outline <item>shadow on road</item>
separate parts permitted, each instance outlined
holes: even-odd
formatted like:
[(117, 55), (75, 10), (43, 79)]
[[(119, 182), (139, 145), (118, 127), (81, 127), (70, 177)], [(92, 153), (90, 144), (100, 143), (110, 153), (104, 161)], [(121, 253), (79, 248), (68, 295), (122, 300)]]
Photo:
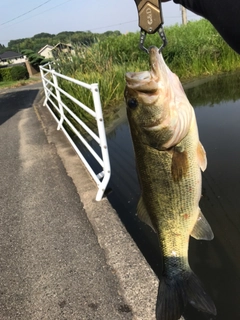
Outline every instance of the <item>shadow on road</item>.
[(18, 112), (21, 110), (32, 107), (32, 105), (39, 91), (40, 90), (23, 90), (19, 91), (15, 90), (11, 90), (10, 92), (4, 93), (0, 95), (0, 125), (1, 125), (8, 120)]

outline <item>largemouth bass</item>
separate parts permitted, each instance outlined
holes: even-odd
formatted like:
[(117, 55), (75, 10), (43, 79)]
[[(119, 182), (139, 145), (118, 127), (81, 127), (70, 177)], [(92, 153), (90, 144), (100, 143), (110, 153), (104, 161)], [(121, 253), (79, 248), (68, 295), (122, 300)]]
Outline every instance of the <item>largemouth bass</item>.
[(130, 72), (126, 74), (126, 81), (125, 98), (127, 106), (127, 113), (135, 152), (136, 164), (141, 190), (141, 197), (137, 208), (138, 216), (155, 230), (158, 236), (163, 258), (163, 271), (158, 292), (156, 311), (156, 320), (178, 320), (183, 313), (185, 306), (189, 303), (199, 310), (216, 315), (216, 309), (211, 299), (204, 290), (200, 281), (190, 268), (188, 261), (188, 254), (189, 236), (199, 239), (209, 240), (213, 239), (213, 232), (198, 206), (201, 195), (201, 170), (205, 171), (207, 164), (206, 153), (199, 139), (197, 124), (194, 110), (188, 100), (177, 76), (170, 71), (156, 47), (151, 47), (149, 51), (151, 70), (143, 72)]

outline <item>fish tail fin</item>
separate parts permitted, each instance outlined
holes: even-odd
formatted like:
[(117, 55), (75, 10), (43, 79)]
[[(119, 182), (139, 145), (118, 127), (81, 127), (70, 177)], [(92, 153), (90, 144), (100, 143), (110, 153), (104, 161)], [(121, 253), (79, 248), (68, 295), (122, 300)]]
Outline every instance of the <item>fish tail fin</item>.
[(200, 311), (216, 315), (216, 309), (214, 304), (210, 297), (206, 293), (200, 281), (196, 275), (190, 270), (189, 271), (185, 271), (176, 275), (170, 279), (164, 275), (161, 280), (159, 286), (158, 293), (156, 309), (156, 320), (179, 320), (184, 310), (185, 306), (189, 303), (194, 307)]

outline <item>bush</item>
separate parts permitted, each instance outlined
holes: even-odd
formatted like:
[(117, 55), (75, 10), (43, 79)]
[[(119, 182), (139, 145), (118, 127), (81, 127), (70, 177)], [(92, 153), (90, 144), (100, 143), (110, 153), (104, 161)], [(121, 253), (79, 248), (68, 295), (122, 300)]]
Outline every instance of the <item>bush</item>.
[(11, 68), (1, 68), (0, 71), (0, 77), (1, 81), (11, 81), (12, 79), (11, 72)]
[(12, 66), (14, 67), (6, 68), (1, 68), (0, 71), (0, 81), (11, 81), (24, 80), (29, 78), (29, 75), (27, 70), (26, 67), (22, 66)]
[(11, 68), (11, 76), (13, 81), (21, 80), (24, 79), (24, 80), (29, 78), (29, 75), (27, 70), (26, 67), (22, 66), (15, 66)]

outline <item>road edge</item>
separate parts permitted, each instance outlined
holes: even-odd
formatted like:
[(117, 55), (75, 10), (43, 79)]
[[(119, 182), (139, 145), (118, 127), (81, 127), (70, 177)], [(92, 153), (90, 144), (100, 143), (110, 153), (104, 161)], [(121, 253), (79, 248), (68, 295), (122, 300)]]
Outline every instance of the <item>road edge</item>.
[(95, 197), (97, 192), (97, 188), (92, 178), (63, 133), (62, 131), (57, 131), (57, 124), (46, 107), (43, 107), (44, 95), (44, 91), (40, 90), (33, 105), (37, 116), (42, 125), (49, 143), (55, 145), (58, 154), (65, 168), (67, 173), (71, 178), (76, 188), (88, 218), (96, 234), (99, 244), (104, 251), (107, 263), (111, 268), (117, 278), (119, 285), (119, 292), (123, 297), (132, 310), (133, 316), (133, 320), (155, 320), (155, 310), (158, 282), (157, 278), (133, 240), (123, 225), (116, 212), (105, 197), (101, 202), (95, 202)]

